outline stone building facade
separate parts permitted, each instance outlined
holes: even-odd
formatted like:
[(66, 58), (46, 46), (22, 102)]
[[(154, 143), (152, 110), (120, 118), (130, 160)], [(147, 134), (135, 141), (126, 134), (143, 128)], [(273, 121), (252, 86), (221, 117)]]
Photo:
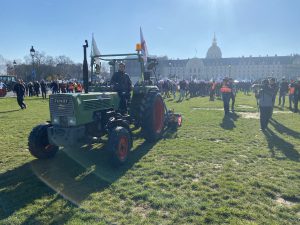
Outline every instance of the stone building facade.
[[(281, 56), (249, 57), (242, 57), (222, 58), (222, 54), (221, 50), (217, 44), (216, 38), (214, 36), (211, 47), (207, 50), (206, 58), (198, 58), (196, 57), (188, 59), (169, 59), (166, 57), (157, 57), (159, 63), (156, 70), (156, 73), (160, 79), (167, 78), (178, 80), (185, 79), (189, 80), (193, 79), (202, 80), (220, 79), (226, 76), (239, 80), (254, 80), (271, 76), (279, 79), (283, 77), (290, 78), (295, 78), (300, 77), (300, 55)], [(134, 62), (130, 62), (126, 65), (127, 71), (133, 77), (139, 76), (140, 70)]]

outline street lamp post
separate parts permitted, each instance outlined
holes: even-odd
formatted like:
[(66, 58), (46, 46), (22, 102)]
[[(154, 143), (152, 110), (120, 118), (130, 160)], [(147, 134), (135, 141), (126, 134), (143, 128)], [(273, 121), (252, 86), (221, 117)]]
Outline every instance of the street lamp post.
[(32, 58), (32, 77), (31, 75), (32, 80), (35, 79), (36, 76), (34, 68), (34, 63), (35, 49), (34, 50), (33, 45), (30, 50), (30, 54)]

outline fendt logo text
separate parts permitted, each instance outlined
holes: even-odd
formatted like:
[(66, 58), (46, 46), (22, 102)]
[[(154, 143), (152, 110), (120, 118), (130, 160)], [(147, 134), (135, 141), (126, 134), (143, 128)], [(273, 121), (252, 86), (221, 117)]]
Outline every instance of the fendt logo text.
[(58, 104), (66, 104), (70, 101), (67, 99), (54, 99), (54, 102)]

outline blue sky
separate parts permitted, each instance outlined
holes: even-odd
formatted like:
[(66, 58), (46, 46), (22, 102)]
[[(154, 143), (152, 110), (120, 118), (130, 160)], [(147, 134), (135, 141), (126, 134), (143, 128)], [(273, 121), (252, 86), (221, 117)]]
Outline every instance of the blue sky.
[(82, 62), (82, 45), (85, 39), (91, 40), (92, 32), (102, 54), (134, 52), (135, 43), (139, 42), (139, 27), (142, 26), (144, 36), (148, 46), (149, 53), (155, 55), (167, 55), (172, 58), (178, 58), (205, 57), (207, 49), (211, 44), (214, 32), (224, 57), (230, 57), (267, 55), (288, 55), (294, 53), (300, 53), (300, 1), (296, 0), (138, 0), (72, 0), (0, 0), (0, 55), (9, 60), (20, 59), (29, 54), (29, 50), (32, 44), (36, 50), (42, 51), (51, 56), (66, 55), (76, 62)]

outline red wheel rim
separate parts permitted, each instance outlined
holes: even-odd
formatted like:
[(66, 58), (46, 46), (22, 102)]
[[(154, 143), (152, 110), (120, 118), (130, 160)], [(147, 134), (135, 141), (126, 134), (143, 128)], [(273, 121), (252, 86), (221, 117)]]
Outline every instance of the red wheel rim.
[(6, 90), (4, 89), (0, 89), (0, 97), (5, 97), (6, 93)]
[(162, 102), (160, 98), (156, 98), (158, 99), (155, 101), (154, 110), (154, 128), (156, 133), (160, 133), (163, 128), (164, 111), (164, 107)]
[(119, 141), (118, 149), (117, 154), (119, 159), (122, 161), (126, 159), (128, 152), (128, 141), (127, 137), (123, 136), (122, 136)]

